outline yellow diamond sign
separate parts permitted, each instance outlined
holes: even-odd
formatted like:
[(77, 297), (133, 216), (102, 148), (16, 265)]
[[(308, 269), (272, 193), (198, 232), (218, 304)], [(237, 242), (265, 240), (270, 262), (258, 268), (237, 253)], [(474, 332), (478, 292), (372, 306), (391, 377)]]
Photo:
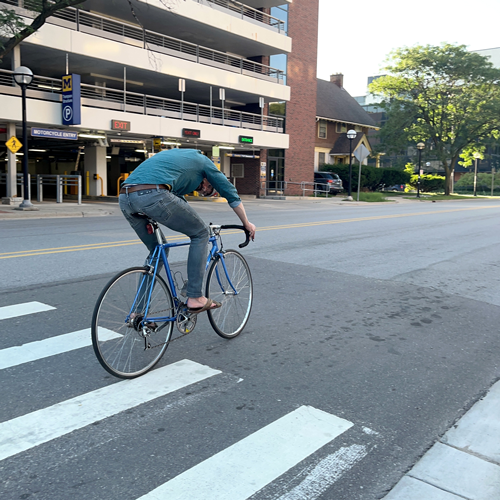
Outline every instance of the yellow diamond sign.
[(11, 152), (15, 154), (22, 146), (21, 142), (14, 136), (12, 136), (5, 144)]

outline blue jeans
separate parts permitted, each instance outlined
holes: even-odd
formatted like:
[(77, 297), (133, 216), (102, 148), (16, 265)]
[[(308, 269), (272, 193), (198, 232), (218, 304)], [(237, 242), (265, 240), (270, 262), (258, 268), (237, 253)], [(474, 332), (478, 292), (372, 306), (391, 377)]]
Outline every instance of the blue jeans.
[(188, 257), (187, 268), (188, 282), (187, 297), (202, 297), (202, 285), (208, 251), (207, 247), (210, 234), (208, 226), (187, 202), (173, 194), (169, 191), (157, 188), (136, 191), (131, 194), (119, 194), (119, 206), (128, 222), (149, 250), (151, 255), (157, 244), (156, 236), (147, 232), (147, 221), (133, 216), (133, 213), (140, 212), (168, 228), (186, 235), (191, 239)]

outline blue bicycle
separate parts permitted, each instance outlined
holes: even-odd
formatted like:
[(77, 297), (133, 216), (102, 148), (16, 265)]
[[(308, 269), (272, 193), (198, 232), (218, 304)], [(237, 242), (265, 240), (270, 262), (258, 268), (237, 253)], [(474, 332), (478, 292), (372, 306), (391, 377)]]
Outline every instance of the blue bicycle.
[[(157, 222), (142, 214), (137, 214), (148, 220), (148, 231), (155, 234), (158, 244), (144, 267), (135, 267), (124, 270), (111, 279), (100, 294), (95, 307), (92, 320), (92, 342), (95, 353), (101, 365), (110, 373), (121, 378), (135, 378), (151, 370), (160, 360), (172, 339), (174, 322), (182, 335), (190, 333), (196, 325), (197, 314), (188, 312), (185, 301), (178, 295), (174, 276), (169, 265), (166, 252), (167, 248), (186, 246), (189, 242), (167, 243)], [(212, 245), (207, 258), (205, 296), (222, 303), (222, 308), (207, 310), (209, 320), (216, 333), (226, 339), (234, 338), (242, 332), (249, 318), (253, 300), (253, 283), (249, 267), (243, 256), (237, 250), (223, 250), (221, 231), (227, 229), (245, 230), (247, 240), (238, 247), (247, 246), (251, 238), (243, 226), (210, 224), (211, 235), (209, 241)], [(165, 270), (166, 280), (159, 274), (163, 266)]]

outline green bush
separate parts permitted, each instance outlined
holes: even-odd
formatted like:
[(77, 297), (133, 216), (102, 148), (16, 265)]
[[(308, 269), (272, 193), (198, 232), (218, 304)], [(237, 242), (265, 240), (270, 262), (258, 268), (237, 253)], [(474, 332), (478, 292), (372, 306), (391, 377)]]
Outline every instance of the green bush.
[[(454, 188), (455, 192), (471, 193), (473, 192), (474, 178), (474, 173), (466, 173), (459, 178), (455, 183), (455, 187)], [(491, 194), (491, 189), (492, 173), (478, 173), (477, 178), (476, 191), (486, 194)], [(500, 190), (500, 173), (496, 173), (494, 179), (494, 194), (498, 194)]]
[[(363, 165), (361, 175), (361, 189), (367, 189), (371, 191), (375, 191), (381, 189), (385, 186), (391, 186), (397, 184), (405, 184), (409, 182), (410, 178), (409, 174), (401, 170), (384, 168), (379, 168)], [(349, 165), (343, 164), (323, 164), (319, 169), (323, 171), (336, 173), (342, 180), (344, 188), (347, 190), (349, 179)], [(352, 163), (352, 191), (356, 191), (358, 183), (359, 164)]]
[[(427, 174), (420, 176), (420, 192), (440, 192), (444, 191), (445, 187), (445, 177), (433, 174)], [(408, 163), (405, 168), (405, 172), (410, 176), (410, 180), (407, 184), (405, 191), (417, 190), (418, 182), (418, 174), (414, 173), (415, 169), (414, 165), (412, 163)]]

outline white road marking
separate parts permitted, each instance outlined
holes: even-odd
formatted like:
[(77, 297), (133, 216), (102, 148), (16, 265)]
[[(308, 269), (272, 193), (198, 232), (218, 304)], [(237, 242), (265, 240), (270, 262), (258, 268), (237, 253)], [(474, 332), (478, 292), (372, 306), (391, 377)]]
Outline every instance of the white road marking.
[(0, 424), (0, 460), (1, 460), (57, 438), (98, 421), (139, 405), (158, 398), (192, 384), (213, 376), (222, 372), (189, 360), (182, 360), (173, 364), (154, 370), (139, 378), (120, 382), (79, 396)]
[(301, 483), (288, 492), (280, 496), (278, 500), (302, 500), (306, 499), (311, 500), (317, 498), (336, 482), (339, 478), (357, 462), (366, 456), (368, 452), (365, 446), (361, 445), (354, 445), (347, 447), (343, 447), (319, 462)]
[(0, 307), (0, 320), (18, 317), (27, 315), (56, 309), (57, 308), (38, 302), (29, 302), (25, 303), (8, 306)]
[(353, 423), (309, 406), (303, 406), (275, 421), (181, 474), (143, 496), (138, 500), (184, 500), (188, 498), (199, 500), (245, 500), (317, 450), (350, 428)]
[[(50, 338), (4, 349), (0, 351), (0, 369), (4, 369), (58, 354), (89, 346), (92, 344), (91, 337), (91, 329), (89, 328)], [(100, 332), (99, 336), (103, 341), (122, 336), (112, 331), (100, 327)]]

